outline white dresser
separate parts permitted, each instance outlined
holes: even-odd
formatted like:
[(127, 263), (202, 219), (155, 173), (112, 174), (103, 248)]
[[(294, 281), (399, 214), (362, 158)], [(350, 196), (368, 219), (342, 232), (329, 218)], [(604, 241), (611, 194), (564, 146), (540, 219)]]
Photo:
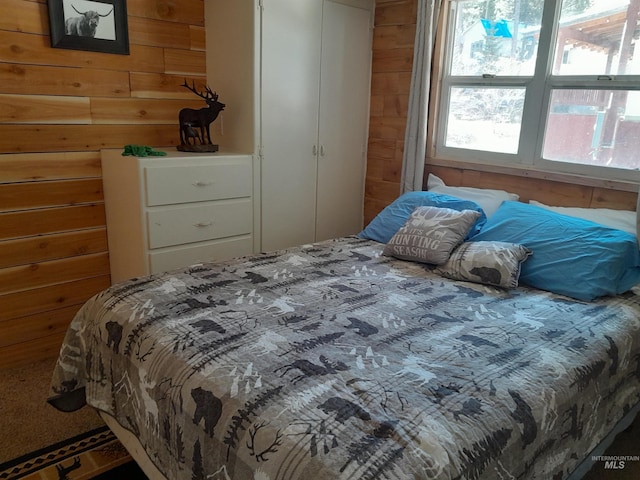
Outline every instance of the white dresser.
[(102, 150), (102, 167), (112, 283), (137, 276), (170, 270), (203, 261), (220, 260), (254, 253), (254, 223), (253, 160), (251, 155), (225, 153), (205, 154), (193, 154), (167, 150), (168, 156), (141, 157), (123, 156), (120, 149)]

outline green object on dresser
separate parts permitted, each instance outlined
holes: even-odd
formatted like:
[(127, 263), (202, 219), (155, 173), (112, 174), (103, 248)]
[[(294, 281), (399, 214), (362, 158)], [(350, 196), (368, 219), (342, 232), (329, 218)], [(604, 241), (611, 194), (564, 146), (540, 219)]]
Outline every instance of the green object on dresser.
[(143, 145), (125, 145), (121, 156), (135, 156), (139, 157), (156, 156), (164, 156), (168, 153), (161, 151), (155, 151), (152, 147)]

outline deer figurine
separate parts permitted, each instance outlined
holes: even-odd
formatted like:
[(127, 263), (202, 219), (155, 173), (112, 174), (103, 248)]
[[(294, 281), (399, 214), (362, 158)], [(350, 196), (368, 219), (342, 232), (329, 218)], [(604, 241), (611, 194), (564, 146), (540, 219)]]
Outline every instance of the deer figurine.
[(185, 79), (183, 87), (185, 87), (206, 101), (208, 107), (198, 109), (185, 108), (179, 111), (180, 134), (180, 143), (182, 147), (191, 147), (189, 137), (193, 138), (192, 129), (200, 129), (200, 134), (199, 139), (202, 145), (206, 144), (212, 146), (210, 131), (210, 125), (218, 116), (221, 111), (225, 109), (225, 104), (218, 101), (218, 94), (205, 85), (205, 92), (198, 92), (195, 87), (195, 82), (190, 86)]
[[(181, 140), (184, 144), (189, 145), (197, 145), (196, 141), (202, 144), (202, 138), (200, 134), (193, 126), (190, 122), (186, 122), (183, 124), (181, 124), (181, 131), (184, 136), (184, 141), (181, 135)], [(193, 141), (192, 143), (191, 138)]]

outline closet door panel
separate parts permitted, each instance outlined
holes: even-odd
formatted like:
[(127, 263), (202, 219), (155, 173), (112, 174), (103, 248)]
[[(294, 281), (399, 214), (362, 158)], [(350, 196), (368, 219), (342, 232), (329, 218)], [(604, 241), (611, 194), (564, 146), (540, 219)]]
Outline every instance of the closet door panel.
[(320, 47), (322, 3), (316, 0), (265, 0), (262, 21), (262, 49), (261, 53), (262, 71), (261, 145), (263, 158), (261, 168), (262, 210), (261, 214), (262, 250), (267, 251), (315, 241), (315, 229), (317, 161), (314, 151), (317, 147), (318, 121), (318, 105), (320, 70)]
[(316, 239), (321, 240), (357, 233), (362, 229), (365, 168), (365, 158), (367, 135), (371, 55), (371, 10), (325, 0), (323, 15), (319, 141), (321, 146), (318, 164), (317, 222)]

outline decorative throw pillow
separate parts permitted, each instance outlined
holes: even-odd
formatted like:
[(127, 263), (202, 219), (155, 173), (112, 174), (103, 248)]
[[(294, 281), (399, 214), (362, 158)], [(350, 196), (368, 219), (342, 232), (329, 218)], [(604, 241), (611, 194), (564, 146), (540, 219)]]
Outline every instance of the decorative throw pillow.
[(504, 242), (481, 241), (477, 242), (465, 242), (453, 251), (447, 262), (437, 268), (435, 272), (445, 277), (457, 280), (467, 281), (502, 287), (508, 289), (517, 288), (522, 264), (532, 253), (528, 248), (518, 244)]
[(415, 209), (404, 224), (389, 241), (385, 247), (383, 253), (401, 259), (439, 265), (447, 261), (451, 253), (464, 239), (469, 231), (481, 214), (477, 211), (469, 210), (458, 211), (452, 209), (427, 206), (422, 206)]

